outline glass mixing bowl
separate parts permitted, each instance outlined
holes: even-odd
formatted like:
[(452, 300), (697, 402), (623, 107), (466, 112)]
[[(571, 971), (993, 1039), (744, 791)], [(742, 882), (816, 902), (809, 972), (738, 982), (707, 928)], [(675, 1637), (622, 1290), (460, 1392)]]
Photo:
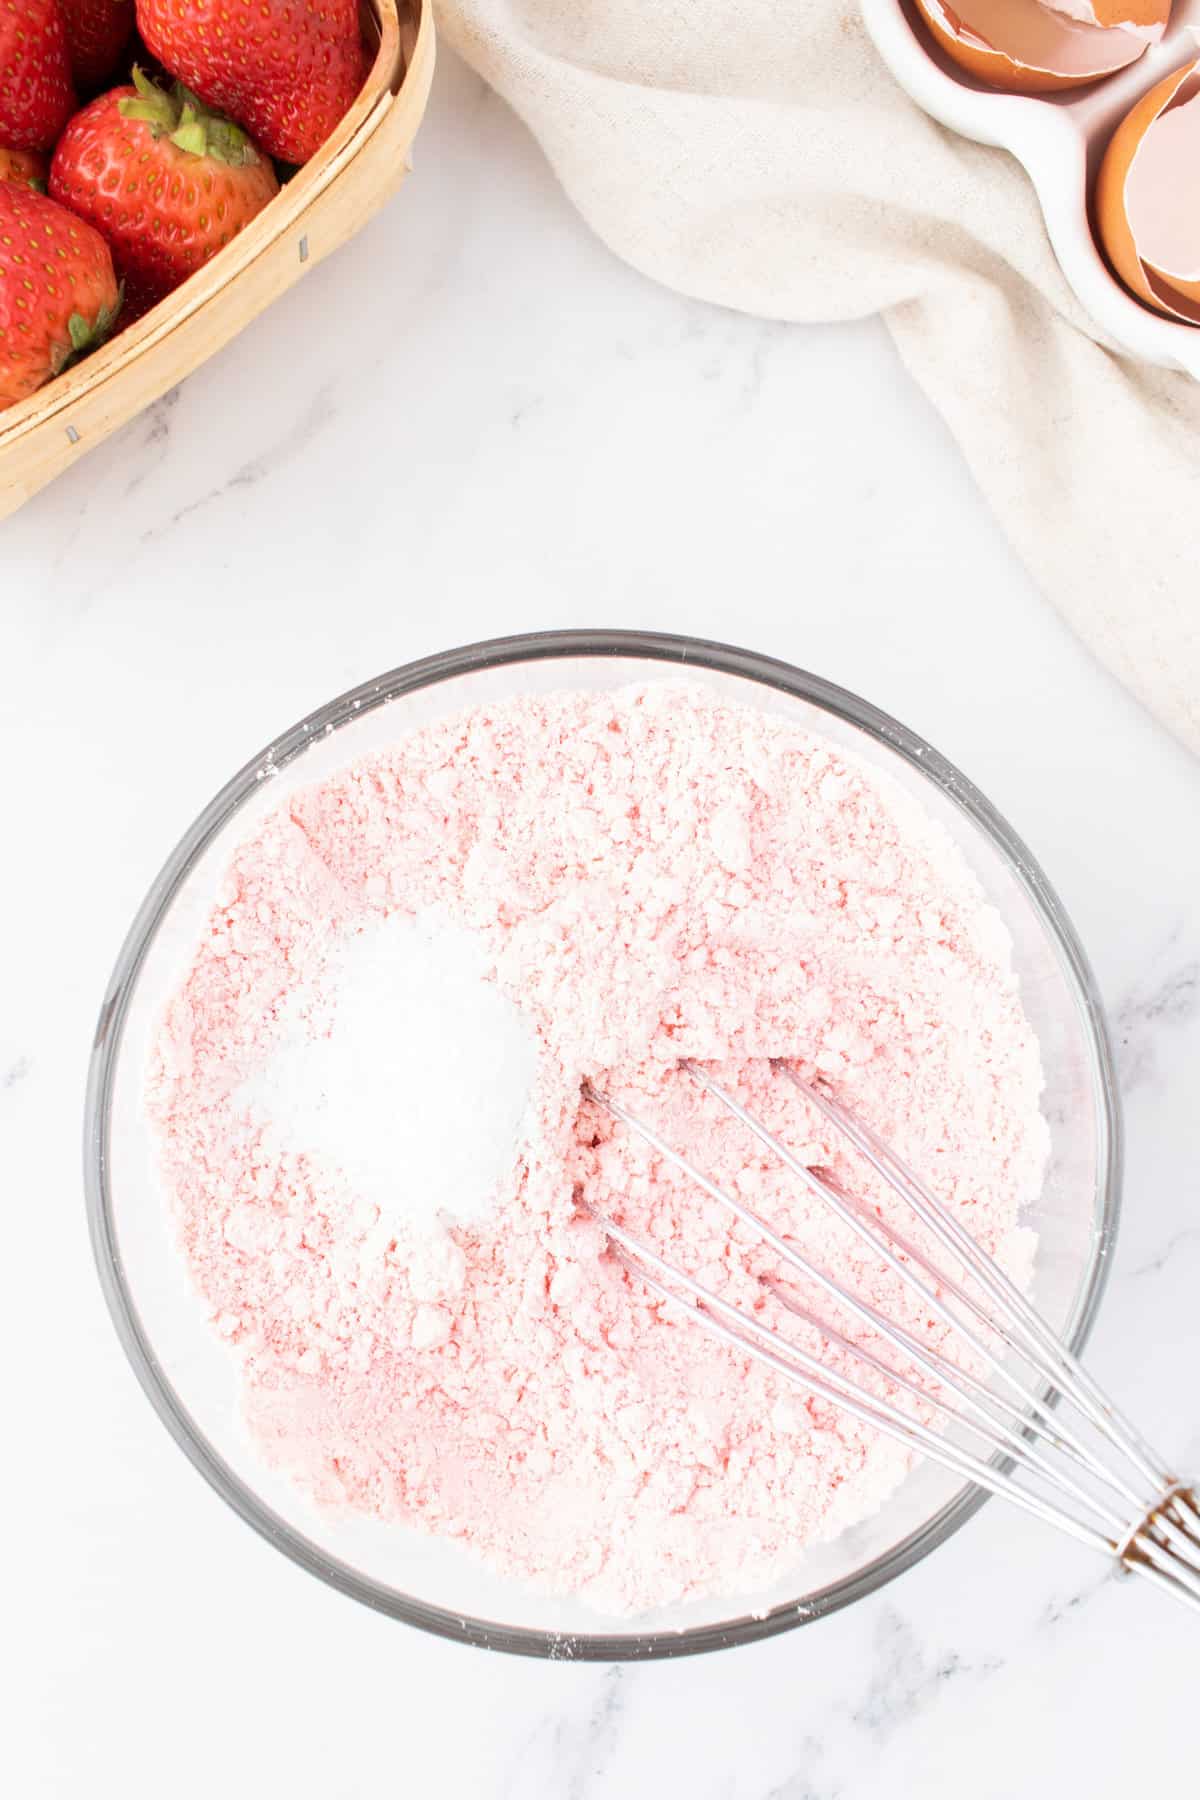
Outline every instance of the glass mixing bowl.
[(236, 1369), (190, 1286), (156, 1177), (141, 1097), (149, 1040), (168, 994), (185, 970), (235, 843), (289, 792), (424, 723), (475, 704), (564, 688), (600, 689), (686, 677), (725, 697), (819, 732), (901, 781), (954, 837), (1011, 931), (1024, 1005), (1042, 1045), (1052, 1156), (1044, 1190), (1030, 1221), (1040, 1234), (1033, 1298), (1052, 1325), (1077, 1349), (1086, 1335), (1101, 1292), (1118, 1211), (1120, 1140), (1118, 1106), (1102, 1010), (1086, 959), (1059, 901), (1028, 851), (982, 795), (930, 746), (870, 704), (820, 678), (750, 652), (680, 637), (597, 631), (528, 635), (461, 648), (401, 668), (334, 700), (276, 740), (224, 787), (186, 833), (153, 885), (125, 941), (101, 1011), (88, 1082), (85, 1149), (86, 1189), (94, 1247), (107, 1302), (134, 1369), (161, 1418), (198, 1470), (247, 1522), (304, 1568), (372, 1607), (427, 1629), (483, 1646), (557, 1658), (638, 1659), (689, 1653), (753, 1640), (821, 1617), (871, 1592), (930, 1552), (971, 1516), (986, 1496), (931, 1465), (918, 1465), (879, 1513), (830, 1543), (799, 1555), (793, 1578), (773, 1591), (677, 1606), (632, 1622), (606, 1619), (575, 1600), (549, 1597), (493, 1574), (451, 1544), (378, 1522), (326, 1517), (286, 1480), (263, 1467), (239, 1424)]

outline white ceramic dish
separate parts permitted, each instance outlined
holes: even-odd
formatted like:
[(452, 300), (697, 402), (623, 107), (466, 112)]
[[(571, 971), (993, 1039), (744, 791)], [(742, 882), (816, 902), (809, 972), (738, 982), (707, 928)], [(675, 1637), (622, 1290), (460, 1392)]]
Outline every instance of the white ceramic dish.
[(1200, 0), (1175, 0), (1165, 39), (1127, 69), (1090, 87), (1039, 97), (1006, 94), (983, 87), (942, 56), (909, 0), (861, 0), (864, 22), (883, 59), (907, 93), (938, 122), (975, 141), (1005, 148), (1025, 167), (1038, 194), (1051, 243), (1067, 279), (1084, 307), (1116, 345), (1141, 359), (1200, 378), (1200, 329), (1160, 317), (1136, 301), (1113, 276), (1094, 238), (1089, 216), (1092, 188), (1101, 157), (1115, 127), (1144, 92), (1200, 51)]

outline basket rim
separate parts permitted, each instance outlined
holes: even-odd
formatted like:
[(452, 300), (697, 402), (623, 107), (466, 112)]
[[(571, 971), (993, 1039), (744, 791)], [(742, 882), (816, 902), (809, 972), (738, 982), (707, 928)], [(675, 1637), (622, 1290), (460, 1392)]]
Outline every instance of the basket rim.
[[(122, 334), (0, 415), (0, 452), (9, 451), (56, 419), (65, 426), (74, 405), (93, 397), (205, 309), (221, 301), (246, 269), (270, 250), (281, 236), (298, 225), (372, 138), (394, 107), (422, 88), (421, 77), (433, 53), (432, 0), (365, 0), (379, 27), (380, 44), (362, 88), (332, 135), (251, 223), (175, 293)], [(416, 15), (416, 32), (407, 54), (402, 33), (402, 7)]]

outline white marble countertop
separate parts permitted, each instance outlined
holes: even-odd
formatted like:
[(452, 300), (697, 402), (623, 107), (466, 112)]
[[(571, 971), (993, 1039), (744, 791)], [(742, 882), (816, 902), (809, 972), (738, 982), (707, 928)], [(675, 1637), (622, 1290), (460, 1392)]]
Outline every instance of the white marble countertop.
[(926, 734), (990, 794), (1043, 859), (1093, 956), (1121, 1050), (1129, 1136), (1125, 1224), (1090, 1357), (1151, 1434), (1200, 1467), (1200, 1196), (1200, 769), (1090, 661), (1014, 561), (940, 424), (911, 385), (878, 325), (788, 328), (738, 318), (657, 290), (613, 260), (575, 219), (532, 145), (500, 105), (445, 56), (411, 184), (384, 215), (219, 357), (0, 529), (5, 641), (0, 1138), (6, 1211), (7, 1635), (20, 1654), (5, 1761), (24, 1800), (289, 1795), (335, 1800), (406, 1794), (570, 1799), (686, 1792), (701, 1800), (1124, 1797), (1187, 1778), (1198, 1624), (996, 1503), (923, 1565), (865, 1603), (815, 1626), (739, 1652), (636, 1668), (539, 1665), (437, 1642), (359, 1608), (300, 1572), (249, 1533), (198, 1479), (152, 1415), (120, 1353), (94, 1279), (83, 1221), (78, 1144), (83, 1075), (97, 1003), (127, 920), (185, 821), (268, 736), (338, 690), (407, 659), (463, 640), (541, 626), (615, 624), (694, 632), (762, 648), (854, 687)]

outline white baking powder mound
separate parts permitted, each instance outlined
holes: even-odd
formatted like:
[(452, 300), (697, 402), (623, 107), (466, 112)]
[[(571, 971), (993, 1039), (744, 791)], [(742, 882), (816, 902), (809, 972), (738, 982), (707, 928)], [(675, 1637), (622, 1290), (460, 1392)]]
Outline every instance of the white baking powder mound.
[(289, 994), (280, 1042), (266, 1064), (234, 1095), (280, 1151), (308, 1154), (347, 1177), (361, 1197), (379, 1207), (381, 1224), (422, 1234), (439, 1233), (441, 1222), (466, 1223), (485, 1217), (513, 1164), (518, 1134), (535, 1073), (536, 1047), (530, 1023), (487, 977), (490, 965), (482, 940), (432, 910), (417, 917), (397, 916), (367, 926), (338, 945), (316, 977)]

